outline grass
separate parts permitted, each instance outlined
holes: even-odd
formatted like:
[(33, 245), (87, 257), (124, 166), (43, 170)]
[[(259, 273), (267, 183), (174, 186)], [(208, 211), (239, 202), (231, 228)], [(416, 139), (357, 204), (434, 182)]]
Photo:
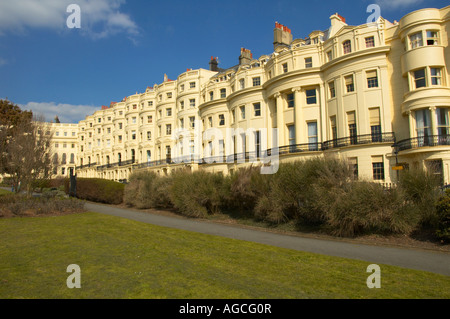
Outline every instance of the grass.
[[(95, 213), (81, 213), (71, 215), (52, 217), (0, 219), (0, 299), (98, 298), (109, 299), (135, 298), (214, 299), (261, 298), (278, 299), (327, 298), (450, 298), (450, 277), (426, 272), (381, 265), (381, 289), (368, 289), (366, 284), (368, 263), (354, 260), (301, 252), (254, 243), (166, 228)], [(66, 271), (69, 264), (78, 264), (81, 269), (81, 289), (68, 289), (65, 283), (69, 275)]]
[(3, 195), (11, 194), (11, 192), (7, 190), (3, 189), (0, 188), (0, 196)]

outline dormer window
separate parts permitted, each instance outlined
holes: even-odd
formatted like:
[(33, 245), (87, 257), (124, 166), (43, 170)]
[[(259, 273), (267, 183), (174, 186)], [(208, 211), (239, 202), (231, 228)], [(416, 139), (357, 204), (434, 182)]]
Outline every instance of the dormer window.
[(312, 68), (313, 66), (312, 57), (307, 57), (309, 58), (305, 58), (305, 68)]
[(350, 53), (352, 52), (351, 45), (351, 41), (349, 40), (347, 40), (343, 42), (343, 53), (346, 54)]
[(374, 36), (369, 37), (365, 38), (365, 40), (366, 48), (370, 48), (375, 47), (375, 43)]

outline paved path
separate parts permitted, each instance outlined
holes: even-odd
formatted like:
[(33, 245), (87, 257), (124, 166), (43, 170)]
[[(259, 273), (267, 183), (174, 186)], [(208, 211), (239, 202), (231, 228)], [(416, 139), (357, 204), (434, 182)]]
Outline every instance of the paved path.
[(345, 242), (316, 239), (285, 235), (208, 222), (199, 221), (181, 218), (157, 215), (93, 203), (86, 203), (86, 207), (89, 211), (121, 217), (141, 222), (167, 227), (207, 234), (242, 240), (302, 251), (366, 261), (370, 263), (390, 265), (419, 270), (427, 271), (450, 276), (450, 253), (411, 249), (356, 244)]

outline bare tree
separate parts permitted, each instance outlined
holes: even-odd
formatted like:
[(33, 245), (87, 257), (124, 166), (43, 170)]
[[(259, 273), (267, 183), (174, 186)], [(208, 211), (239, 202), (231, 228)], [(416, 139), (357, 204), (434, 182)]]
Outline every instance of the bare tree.
[(0, 123), (0, 142), (1, 148), (0, 173), (8, 175), (12, 182), (15, 191), (26, 190), (27, 194), (31, 195), (34, 182), (39, 179), (45, 179), (51, 177), (52, 170), (51, 149), (51, 145), (52, 133), (47, 128), (42, 118), (30, 118), (27, 116), (19, 120), (8, 126), (7, 123)]

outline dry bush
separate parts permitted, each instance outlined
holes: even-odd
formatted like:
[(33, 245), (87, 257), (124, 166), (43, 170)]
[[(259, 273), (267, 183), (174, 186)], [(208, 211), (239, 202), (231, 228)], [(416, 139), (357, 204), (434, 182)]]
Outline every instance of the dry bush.
[(400, 177), (399, 187), (405, 195), (405, 199), (414, 203), (420, 211), (420, 225), (423, 227), (436, 226), (438, 219), (436, 210), (436, 206), (439, 200), (441, 193), (439, 188), (440, 184), (440, 179), (436, 176), (423, 170), (415, 169), (417, 170), (402, 171)]
[(272, 176), (266, 175), (262, 175), (260, 172), (261, 167), (255, 166), (252, 166), (240, 169), (231, 175), (229, 179), (230, 186), (229, 187), (230, 191), (229, 195), (228, 204), (229, 208), (234, 208), (243, 211), (249, 211), (253, 212), (260, 198), (266, 197), (270, 192), (270, 186), (269, 181)]
[(335, 235), (348, 237), (352, 237), (372, 232), (385, 234), (390, 233), (409, 234), (416, 228), (418, 221), (418, 210), (413, 203), (404, 200), (404, 195), (398, 189), (387, 190), (381, 185), (373, 182), (361, 181), (350, 181), (343, 187), (333, 187), (325, 189), (320, 186), (315, 185), (315, 191), (323, 196), (317, 197), (316, 207), (325, 213), (327, 228)]
[(123, 202), (124, 187), (125, 188), (124, 184), (108, 180), (101, 179), (95, 178), (90, 179), (86, 178), (77, 178), (76, 185), (76, 196), (77, 198), (95, 202), (117, 205)]
[(197, 217), (204, 217), (208, 215), (220, 212), (225, 203), (228, 193), (226, 179), (221, 173), (210, 173), (203, 171), (198, 171), (194, 172), (180, 172), (173, 174), (173, 182), (170, 188), (170, 194), (171, 200), (175, 208), (181, 213), (188, 216)]
[(133, 206), (140, 209), (157, 208), (171, 208), (172, 206), (169, 195), (169, 191), (171, 184), (171, 177), (159, 177), (156, 173), (145, 171), (133, 173), (130, 177), (129, 182), (126, 186), (124, 192), (124, 203), (130, 206)]
[(69, 198), (53, 197), (49, 198), (43, 197), (29, 197), (21, 195), (15, 195), (11, 194), (11, 195), (0, 196), (0, 211), (4, 217), (13, 216), (31, 216), (48, 215), (61, 214), (76, 213), (85, 211), (83, 202), (75, 199)]

